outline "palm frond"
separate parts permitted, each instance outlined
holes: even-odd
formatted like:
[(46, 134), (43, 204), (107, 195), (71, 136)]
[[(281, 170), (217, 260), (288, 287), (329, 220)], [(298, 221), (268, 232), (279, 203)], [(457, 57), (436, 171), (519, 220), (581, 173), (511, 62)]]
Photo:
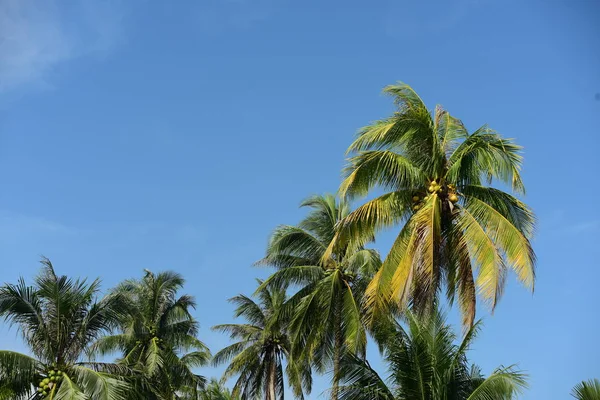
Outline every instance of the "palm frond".
[(123, 380), (116, 378), (109, 374), (97, 371), (93, 369), (79, 365), (72, 367), (72, 372), (73, 378), (81, 389), (93, 399), (104, 400), (124, 400), (128, 398), (130, 387), (128, 383)]
[(524, 389), (527, 388), (527, 384), (526, 375), (521, 372), (516, 370), (512, 367), (502, 368), (495, 371), (481, 383), (479, 385), (469, 396), (466, 400), (490, 400), (503, 399), (510, 400)]
[(358, 196), (364, 196), (374, 187), (380, 187), (394, 191), (418, 187), (426, 178), (418, 168), (409, 160), (400, 154), (391, 151), (379, 150), (372, 151), (364, 151), (349, 159), (344, 171), (345, 178), (340, 187), (339, 191), (342, 198), (352, 198)]
[(520, 174), (522, 159), (520, 153), (522, 148), (514, 143), (513, 140), (503, 138), (487, 126), (483, 126), (473, 133), (463, 142), (459, 145), (450, 157), (448, 161), (449, 166), (446, 175), (448, 180), (462, 186), (473, 184), (479, 184), (479, 179), (484, 178), (490, 183), (493, 179), (497, 179), (512, 186), (513, 190), (524, 194), (524, 186)]
[(575, 385), (571, 393), (572, 397), (573, 397), (579, 400), (600, 400), (600, 379), (589, 379), (591, 380), (583, 381)]

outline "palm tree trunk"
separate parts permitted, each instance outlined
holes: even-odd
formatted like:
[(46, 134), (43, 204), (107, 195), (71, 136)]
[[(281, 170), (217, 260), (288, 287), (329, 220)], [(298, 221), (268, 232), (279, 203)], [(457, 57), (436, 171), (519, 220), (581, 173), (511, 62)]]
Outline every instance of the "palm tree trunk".
[(333, 366), (333, 378), (331, 396), (331, 400), (338, 400), (339, 392), (339, 376), (342, 353), (342, 348), (344, 344), (342, 335), (341, 326), (341, 299), (336, 302), (335, 306), (334, 327), (335, 331), (334, 336), (334, 343)]
[(276, 364), (274, 359), (272, 359), (270, 364), (268, 373), (267, 382), (267, 387), (266, 400), (276, 400)]

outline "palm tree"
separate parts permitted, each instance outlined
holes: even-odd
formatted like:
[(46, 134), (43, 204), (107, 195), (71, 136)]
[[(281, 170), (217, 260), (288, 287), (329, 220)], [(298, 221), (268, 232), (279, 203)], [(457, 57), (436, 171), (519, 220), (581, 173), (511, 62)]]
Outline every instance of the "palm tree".
[(497, 369), (487, 378), (483, 377), (479, 368), (475, 366), (469, 366), (466, 354), (479, 329), (479, 322), (470, 328), (461, 343), (455, 344), (455, 337), (450, 326), (445, 324), (443, 315), (435, 310), (420, 318), (412, 312), (406, 312), (407, 328), (396, 322), (385, 334), (385, 345), (384, 358), (389, 370), (389, 377), (387, 384), (367, 362), (351, 355), (345, 356), (340, 373), (343, 384), (340, 388), (340, 399), (365, 400), (410, 400), (414, 399), (431, 400), (480, 400), (497, 399), (508, 400), (513, 398), (527, 386), (525, 376), (511, 367), (502, 367)]
[(111, 364), (82, 361), (82, 357), (90, 344), (115, 324), (118, 318), (118, 311), (122, 306), (122, 299), (117, 295), (111, 295), (98, 300), (100, 280), (90, 282), (57, 275), (49, 259), (43, 258), (41, 271), (33, 286), (28, 286), (22, 277), (17, 284), (6, 284), (0, 288), (0, 315), (12, 325), (17, 326), (33, 356), (5, 350), (0, 351), (0, 382), (6, 385), (0, 388), (0, 399), (39, 399), (46, 398), (58, 400), (65, 399), (106, 399), (115, 400), (129, 398), (129, 385), (116, 375), (126, 375), (126, 369)]
[(393, 96), (398, 109), (391, 117), (375, 122), (361, 130), (347, 151), (354, 154), (349, 158), (340, 192), (344, 198), (369, 195), (376, 186), (388, 192), (365, 203), (345, 218), (334, 242), (325, 254), (326, 258), (338, 247), (346, 247), (348, 242), (365, 243), (383, 228), (402, 224), (401, 230), (381, 268), (367, 290), (369, 310), (377, 310), (393, 299), (403, 308), (409, 303), (419, 310), (430, 309), (434, 299), (444, 283), (451, 302), (457, 292), (464, 325), (471, 326), (475, 318), (476, 292), (494, 309), (502, 294), (508, 269), (513, 269), (522, 283), (533, 290), (535, 275), (535, 255), (530, 242), (534, 227), (534, 215), (526, 205), (511, 194), (486, 185), (498, 181), (509, 186), (517, 193), (525, 193), (520, 174), (522, 159), (519, 146), (484, 125), (470, 134), (461, 122), (438, 105), (432, 115), (412, 88), (402, 83), (384, 88), (384, 92)]
[(575, 386), (572, 391), (571, 394), (573, 397), (579, 400), (600, 400), (600, 380), (596, 379), (591, 379), (587, 381), (583, 381)]
[(222, 385), (221, 382), (217, 381), (216, 379), (212, 379), (205, 387), (200, 394), (199, 400), (236, 400), (238, 397), (234, 397), (230, 390)]
[(381, 263), (378, 253), (374, 250), (346, 245), (340, 246), (326, 258), (322, 258), (334, 237), (337, 224), (349, 215), (348, 202), (339, 201), (332, 195), (308, 197), (300, 206), (311, 208), (309, 214), (296, 226), (281, 225), (272, 234), (265, 258), (257, 264), (275, 266), (278, 270), (261, 285), (282, 288), (292, 285), (300, 286), (299, 291), (291, 297), (286, 306), (292, 315), (290, 325), (294, 353), (299, 357), (310, 359), (320, 373), (333, 364), (333, 385), (332, 398), (337, 399), (335, 378), (338, 374), (340, 360), (346, 351), (364, 356), (367, 338), (361, 311), (362, 294)]
[(235, 317), (244, 317), (248, 322), (244, 324), (229, 324), (217, 325), (212, 329), (230, 334), (230, 338), (238, 341), (217, 352), (213, 359), (214, 366), (229, 362), (222, 378), (226, 380), (237, 374), (238, 378), (233, 388), (233, 395), (244, 400), (256, 399), (275, 400), (284, 398), (284, 359), (286, 363), (285, 370), (289, 383), (297, 398), (302, 398), (303, 389), (309, 393), (312, 383), (310, 369), (306, 364), (290, 359), (291, 348), (290, 339), (287, 328), (287, 321), (279, 315), (286, 298), (285, 291), (263, 288), (256, 293), (259, 303), (244, 295), (235, 296), (229, 300), (236, 305)]
[(190, 313), (191, 309), (195, 309), (195, 299), (188, 295), (177, 296), (177, 292), (183, 287), (185, 281), (181, 275), (169, 271), (156, 274), (146, 270), (142, 280), (129, 280), (122, 283), (115, 289), (115, 293), (125, 297), (130, 305), (125, 316), (121, 319), (117, 333), (100, 339), (94, 345), (93, 349), (102, 356), (117, 351), (123, 355), (119, 363), (141, 373), (144, 378), (142, 382), (138, 383), (137, 392), (143, 399), (161, 399), (168, 400), (180, 398), (185, 393), (196, 393), (205, 383), (204, 377), (195, 374), (191, 369), (208, 364), (211, 355), (207, 347), (197, 338), (199, 324)]

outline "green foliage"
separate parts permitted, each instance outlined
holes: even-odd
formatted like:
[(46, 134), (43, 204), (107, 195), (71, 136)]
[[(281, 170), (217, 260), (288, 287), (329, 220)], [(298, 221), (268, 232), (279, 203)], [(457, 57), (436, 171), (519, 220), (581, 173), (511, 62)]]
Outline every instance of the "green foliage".
[(456, 400), (513, 399), (526, 385), (526, 376), (511, 367), (503, 367), (496, 369), (489, 377), (483, 377), (477, 367), (469, 365), (466, 354), (479, 328), (479, 323), (472, 326), (461, 342), (455, 345), (456, 338), (449, 326), (445, 324), (443, 315), (435, 311), (424, 318), (407, 311), (405, 327), (398, 323), (380, 327), (380, 337), (385, 344), (384, 359), (388, 366), (389, 378), (384, 381), (367, 362), (349, 354), (344, 358), (340, 372), (340, 378), (343, 384), (339, 391), (339, 400), (410, 400), (414, 399), (431, 400), (445, 399)]
[(312, 196), (301, 204), (310, 209), (308, 215), (296, 226), (279, 226), (272, 235), (265, 258), (257, 264), (275, 266), (278, 270), (263, 283), (260, 287), (285, 288), (296, 285), (299, 289), (286, 303), (283, 312), (290, 320), (290, 331), (292, 339), (292, 350), (294, 358), (308, 359), (320, 373), (332, 365), (335, 372), (345, 351), (364, 356), (367, 338), (361, 310), (362, 295), (367, 284), (381, 264), (377, 251), (361, 247), (352, 247), (350, 243), (340, 246), (328, 258), (323, 258), (336, 233), (336, 227), (350, 212), (348, 204), (344, 201), (338, 202), (334, 195)]
[(600, 380), (596, 379), (591, 379), (587, 381), (583, 381), (577, 384), (572, 390), (571, 395), (575, 398), (579, 400), (600, 400)]
[(199, 400), (239, 400), (239, 397), (234, 396), (228, 388), (227, 388), (218, 381), (213, 378), (200, 393)]
[(112, 364), (83, 362), (82, 357), (89, 345), (116, 324), (120, 316), (119, 311), (123, 306), (123, 298), (116, 294), (98, 300), (99, 281), (88, 282), (57, 275), (50, 261), (44, 257), (41, 270), (33, 286), (28, 286), (22, 278), (15, 284), (6, 284), (0, 288), (0, 315), (11, 324), (18, 327), (33, 356), (29, 356), (11, 351), (0, 351), (0, 382), (9, 382), (8, 386), (0, 388), (0, 398), (22, 399), (27, 398), (41, 398), (45, 392), (50, 399), (100, 399), (113, 400), (128, 399), (130, 387), (123, 379), (128, 371), (120, 371), (119, 375), (111, 373)]
[(310, 392), (312, 381), (310, 369), (307, 364), (291, 358), (291, 342), (288, 329), (289, 320), (281, 315), (281, 311), (286, 298), (285, 291), (280, 289), (270, 289), (262, 286), (256, 293), (258, 303), (244, 295), (236, 296), (229, 300), (236, 305), (235, 317), (242, 317), (248, 322), (244, 324), (230, 324), (218, 325), (212, 328), (228, 334), (235, 342), (216, 353), (213, 359), (215, 365), (229, 363), (222, 378), (226, 380), (234, 376), (238, 377), (233, 389), (233, 396), (248, 399), (262, 398), (268, 400), (284, 399), (284, 370), (296, 398), (303, 398), (303, 391)]
[(199, 326), (189, 311), (196, 306), (193, 297), (187, 295), (177, 296), (178, 291), (183, 287), (185, 282), (181, 275), (169, 271), (155, 274), (147, 270), (142, 280), (129, 280), (121, 283), (113, 292), (127, 300), (126, 311), (120, 319), (116, 334), (104, 337), (95, 342), (91, 350), (95, 353), (101, 355), (119, 352), (122, 357), (118, 363), (137, 372), (142, 379), (136, 381), (136, 393), (145, 399), (177, 399), (180, 391), (197, 393), (204, 385), (205, 378), (194, 373), (193, 368), (208, 364), (211, 355), (207, 347), (197, 338)]

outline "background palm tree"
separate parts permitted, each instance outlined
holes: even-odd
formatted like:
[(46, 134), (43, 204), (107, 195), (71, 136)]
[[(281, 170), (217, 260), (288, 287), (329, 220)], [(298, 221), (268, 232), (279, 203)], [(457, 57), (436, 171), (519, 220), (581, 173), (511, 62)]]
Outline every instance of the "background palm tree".
[(230, 390), (218, 381), (216, 379), (212, 379), (200, 393), (199, 400), (234, 400), (239, 398), (233, 396)]
[(600, 380), (596, 379), (589, 379), (591, 380), (581, 382), (574, 387), (571, 394), (574, 398), (581, 400), (600, 400)]
[(410, 304), (421, 310), (431, 308), (434, 299), (445, 283), (447, 295), (452, 300), (457, 292), (464, 324), (469, 327), (474, 321), (476, 305), (476, 291), (494, 308), (503, 291), (507, 269), (513, 269), (522, 283), (533, 290), (535, 256), (530, 241), (534, 228), (534, 215), (526, 205), (511, 194), (488, 186), (495, 180), (508, 185), (518, 194), (525, 191), (520, 174), (521, 164), (520, 147), (484, 125), (470, 135), (460, 120), (452, 116), (439, 105), (432, 115), (418, 95), (407, 85), (401, 83), (384, 88), (384, 92), (393, 96), (398, 109), (391, 117), (375, 122), (361, 130), (347, 151), (354, 153), (345, 169), (346, 177), (340, 188), (341, 195), (350, 199), (371, 193), (373, 188), (378, 187), (390, 191), (365, 203), (346, 218), (335, 240), (324, 257), (354, 241), (360, 244), (370, 240), (379, 230), (398, 224), (404, 224), (379, 272), (368, 288), (367, 296), (370, 310), (379, 309), (392, 298), (402, 306)]
[(233, 396), (238, 396), (243, 400), (257, 399), (274, 400), (284, 398), (284, 359), (287, 364), (285, 370), (289, 383), (297, 398), (303, 398), (303, 390), (310, 392), (312, 381), (310, 369), (307, 364), (291, 359), (291, 344), (286, 320), (279, 314), (286, 299), (285, 290), (263, 288), (256, 293), (259, 303), (244, 295), (238, 295), (229, 300), (236, 305), (235, 317), (245, 317), (247, 324), (224, 324), (213, 327), (214, 330), (228, 333), (236, 342), (215, 354), (213, 363), (217, 365), (229, 362), (222, 379), (238, 375), (233, 391)]
[(129, 280), (122, 283), (115, 289), (115, 293), (125, 297), (129, 304), (126, 315), (120, 320), (118, 333), (110, 336), (103, 337), (95, 343), (93, 350), (103, 355), (118, 351), (123, 355), (119, 363), (140, 372), (144, 378), (142, 382), (138, 384), (137, 391), (144, 399), (178, 399), (184, 393), (196, 393), (205, 383), (205, 378), (194, 373), (192, 369), (207, 364), (211, 357), (209, 350), (197, 337), (199, 325), (189, 311), (195, 308), (194, 297), (187, 295), (178, 296), (177, 292), (182, 288), (185, 282), (181, 275), (169, 271), (156, 274), (146, 270), (142, 280)]
[(361, 311), (362, 296), (367, 284), (381, 265), (379, 254), (374, 250), (340, 244), (327, 258), (322, 258), (334, 237), (337, 224), (349, 214), (349, 205), (344, 201), (337, 201), (334, 195), (312, 196), (300, 205), (311, 209), (308, 215), (296, 226), (281, 225), (272, 234), (265, 258), (257, 264), (275, 266), (278, 270), (260, 286), (282, 288), (294, 285), (301, 287), (290, 299), (286, 305), (286, 313), (291, 315), (290, 329), (295, 357), (308, 358), (319, 372), (324, 372), (328, 366), (333, 365), (333, 382), (332, 399), (338, 398), (336, 392), (339, 363), (345, 351), (365, 356), (367, 338)]
[(479, 328), (478, 324), (473, 325), (459, 344), (454, 344), (456, 338), (449, 325), (445, 325), (442, 313), (435, 311), (424, 317), (419, 317), (411, 312), (406, 312), (407, 328), (397, 323), (387, 327), (387, 332), (379, 332), (385, 344), (384, 358), (390, 374), (387, 384), (367, 362), (351, 355), (345, 356), (340, 373), (343, 384), (340, 388), (340, 399), (365, 400), (410, 400), (414, 399), (431, 400), (445, 399), (450, 400), (506, 400), (514, 398), (526, 385), (525, 376), (511, 368), (497, 368), (488, 378), (483, 377), (478, 367), (469, 365), (466, 354)]
[(0, 288), (0, 315), (18, 328), (33, 356), (10, 351), (0, 351), (0, 382), (9, 384), (0, 389), (0, 399), (39, 399), (44, 398), (57, 399), (105, 399), (110, 400), (129, 399), (128, 384), (110, 372), (126, 375), (127, 370), (112, 364), (85, 362), (81, 359), (88, 345), (114, 325), (118, 318), (118, 311), (123, 305), (119, 295), (111, 295), (97, 301), (100, 283), (98, 279), (90, 283), (83, 280), (74, 280), (64, 276), (57, 276), (51, 262), (44, 257), (41, 270), (33, 286), (28, 286), (22, 278), (15, 284), (6, 284)]

